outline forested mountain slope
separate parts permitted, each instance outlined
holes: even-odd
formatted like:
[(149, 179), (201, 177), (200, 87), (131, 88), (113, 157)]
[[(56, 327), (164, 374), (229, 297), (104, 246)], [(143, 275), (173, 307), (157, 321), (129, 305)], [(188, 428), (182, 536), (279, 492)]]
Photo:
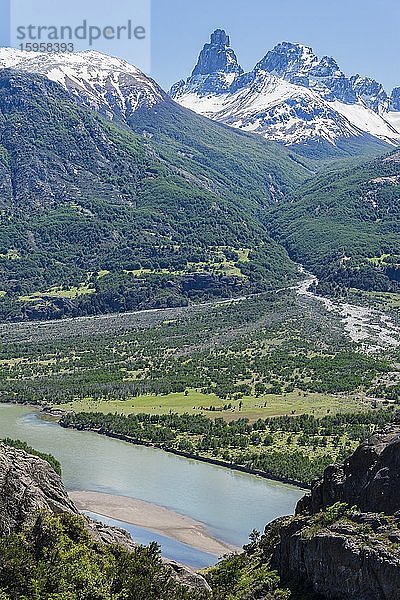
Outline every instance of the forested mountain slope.
[(12, 56), (18, 70), (0, 68), (0, 279), (0, 318), (4, 320), (59, 317), (178, 305), (220, 297), (240, 296), (293, 283), (298, 270), (286, 253), (318, 275), (323, 290), (330, 292), (352, 287), (393, 291), (398, 283), (398, 153), (372, 160), (311, 161), (257, 135), (235, 130), (194, 113), (173, 102), (155, 82), (127, 63), (94, 52), (56, 58), (42, 55), (27, 59), (24, 53), (0, 52), (0, 66), (6, 67)]
[(284, 251), (271, 240), (261, 222), (261, 216), (270, 204), (292, 191), (308, 172), (299, 162), (277, 146), (249, 135), (237, 133), (189, 112), (168, 100), (152, 115), (147, 112), (135, 117), (136, 134), (122, 124), (113, 124), (97, 113), (80, 105), (58, 84), (39, 76), (3, 69), (0, 73), (0, 169), (1, 173), (0, 288), (0, 314), (3, 319), (40, 318), (182, 304), (191, 299), (236, 295), (283, 283), (293, 276), (295, 269)]
[(272, 210), (268, 217), (268, 226), (275, 239), (284, 245), (293, 259), (302, 263), (321, 279), (321, 289), (332, 292), (351, 287), (366, 290), (394, 291), (399, 288), (400, 274), (400, 152), (394, 151), (389, 155), (314, 177), (302, 185), (291, 200)]

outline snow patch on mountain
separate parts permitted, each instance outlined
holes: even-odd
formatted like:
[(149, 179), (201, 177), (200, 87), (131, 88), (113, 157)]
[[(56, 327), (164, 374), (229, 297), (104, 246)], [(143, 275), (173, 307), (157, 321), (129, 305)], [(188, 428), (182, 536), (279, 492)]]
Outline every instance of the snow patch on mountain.
[(390, 143), (397, 139), (400, 141), (400, 129), (396, 129), (390, 122), (390, 121), (367, 107), (360, 101), (353, 104), (347, 104), (337, 101), (330, 103), (334, 110), (343, 116), (360, 130), (371, 134)]
[(400, 131), (400, 112), (398, 111), (389, 111), (385, 116), (386, 121), (397, 131)]
[(232, 94), (201, 96), (195, 93), (187, 94), (180, 99), (181, 104), (190, 109), (236, 128), (265, 135), (269, 140), (284, 141), (288, 144), (296, 144), (313, 139), (317, 136), (333, 144), (338, 137), (349, 137), (362, 134), (360, 130), (352, 126), (317, 95), (313, 91), (306, 89), (299, 91), (298, 87), (269, 73), (259, 71), (251, 85), (240, 89)]

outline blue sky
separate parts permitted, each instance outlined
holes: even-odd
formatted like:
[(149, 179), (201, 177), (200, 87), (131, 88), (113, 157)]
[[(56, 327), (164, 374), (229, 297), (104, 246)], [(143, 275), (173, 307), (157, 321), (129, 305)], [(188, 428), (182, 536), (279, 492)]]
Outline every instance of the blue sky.
[(312, 47), (317, 54), (334, 56), (343, 70), (349, 74), (359, 72), (378, 79), (389, 89), (400, 85), (400, 0), (163, 0), (153, 0), (152, 9), (152, 74), (164, 87), (189, 74), (200, 50), (214, 28), (225, 28), (231, 37), (231, 44), (237, 53), (240, 62), (245, 70), (251, 69), (270, 48), (282, 41), (300, 42)]
[[(400, 69), (399, 65), (400, 47), (399, 25), (400, 21), (400, 0), (165, 0), (152, 0), (152, 21), (151, 34), (152, 56), (150, 74), (165, 88), (189, 74), (204, 43), (208, 41), (211, 31), (218, 27), (226, 29), (243, 67), (247, 70), (252, 68), (268, 50), (281, 41), (297, 41), (311, 46), (318, 55), (333, 55), (347, 74), (359, 72), (373, 77), (382, 82), (388, 90), (400, 84)], [(111, 22), (116, 13), (134, 17), (135, 5), (146, 0), (116, 0), (111, 10), (110, 0), (76, 0), (60, 3), (50, 0), (0, 0), (1, 17), (0, 22), (0, 39), (3, 45), (7, 38), (8, 22), (7, 5), (12, 1), (15, 5), (32, 4), (38, 14), (38, 6), (48, 4), (53, 9), (57, 6), (63, 14), (63, 22), (77, 20), (76, 6), (83, 7), (84, 15), (95, 20), (99, 13)], [(109, 45), (99, 49), (118, 55), (133, 62), (132, 45), (122, 41), (115, 45)], [(89, 9), (90, 5), (98, 6), (94, 15)], [(145, 61), (140, 66), (145, 69)]]

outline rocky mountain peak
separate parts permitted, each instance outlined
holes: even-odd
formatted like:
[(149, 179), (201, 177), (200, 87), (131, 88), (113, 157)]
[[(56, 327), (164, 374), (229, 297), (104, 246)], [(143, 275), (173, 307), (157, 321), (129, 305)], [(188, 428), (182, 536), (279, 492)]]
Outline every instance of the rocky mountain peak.
[(319, 62), (310, 70), (311, 74), (317, 77), (327, 77), (336, 75), (341, 76), (342, 74), (338, 64), (334, 58), (329, 56), (323, 56)]
[(326, 100), (331, 101), (337, 100), (347, 104), (353, 104), (357, 102), (357, 97), (350, 80), (341, 70), (338, 64), (334, 58), (325, 55), (318, 63), (309, 70), (309, 83), (310, 87), (316, 89)]
[(312, 48), (296, 43), (282, 42), (269, 51), (261, 61), (255, 67), (256, 70), (264, 70), (279, 77), (283, 78), (295, 84), (303, 75), (305, 77), (310, 68), (318, 62), (318, 58), (313, 52)]
[(376, 112), (380, 112), (388, 110), (389, 104), (389, 98), (382, 84), (371, 78), (362, 76), (357, 74), (350, 78), (350, 81), (354, 90), (357, 95), (364, 103), (368, 107)]
[(205, 45), (191, 77), (176, 84), (171, 88), (170, 95), (183, 106), (233, 127), (253, 132), (275, 141), (280, 141), (287, 145), (318, 145), (327, 143), (336, 147), (338, 139), (346, 145), (353, 139), (357, 146), (365, 135), (365, 143), (384, 141), (390, 145), (397, 144), (400, 137), (399, 116), (388, 113), (389, 108), (393, 111), (400, 111), (400, 89), (394, 90), (391, 101), (379, 82), (358, 76), (350, 78), (341, 69), (337, 61), (331, 56), (326, 55), (319, 58), (312, 48), (299, 43), (283, 42), (278, 44), (263, 57), (250, 72), (243, 73), (231, 48), (229, 36), (223, 29), (213, 32), (210, 43)]
[(234, 51), (230, 46), (230, 38), (223, 29), (217, 29), (211, 35), (210, 43), (205, 44), (199, 56), (198, 61), (190, 76), (186, 81), (182, 80), (171, 87), (170, 94), (172, 98), (177, 99), (187, 94), (196, 94), (202, 97), (212, 95), (220, 95), (228, 92), (234, 81), (241, 76), (244, 72), (238, 62), (237, 56)]
[(214, 45), (221, 45), (227, 47), (231, 46), (230, 45), (230, 39), (225, 30), (220, 29), (216, 29), (211, 35), (211, 44)]
[(394, 111), (400, 111), (400, 87), (396, 87), (392, 92), (390, 99), (390, 109)]
[(221, 72), (224, 73), (242, 74), (243, 70), (238, 63), (236, 55), (232, 48), (230, 48), (230, 38), (223, 29), (217, 29), (212, 34), (210, 43), (205, 44), (201, 52), (197, 63), (192, 73), (192, 77), (203, 75), (209, 75)]
[(150, 108), (165, 101), (167, 95), (154, 81), (135, 67), (124, 60), (106, 55), (96, 51), (88, 51), (73, 53), (45, 53), (21, 51), (8, 48), (0, 48), (0, 70), (10, 68), (20, 72), (41, 75), (65, 88), (75, 100), (87, 107), (97, 110), (112, 120), (124, 120), (141, 108)]
[(329, 56), (323, 56), (320, 60), (311, 48), (298, 43), (283, 42), (274, 47), (256, 66), (255, 70), (264, 70), (293, 84), (314, 89), (328, 101), (338, 100), (347, 103), (356, 103), (356, 96), (350, 82), (340, 69), (335, 59)]

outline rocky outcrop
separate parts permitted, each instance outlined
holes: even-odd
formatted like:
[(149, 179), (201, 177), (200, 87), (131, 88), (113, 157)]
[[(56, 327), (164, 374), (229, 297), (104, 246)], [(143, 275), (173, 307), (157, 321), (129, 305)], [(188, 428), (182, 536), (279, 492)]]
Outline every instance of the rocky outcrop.
[(390, 109), (394, 111), (400, 111), (400, 87), (396, 87), (392, 92), (390, 100)]
[(327, 468), (322, 479), (313, 484), (310, 496), (306, 496), (300, 501), (296, 510), (297, 514), (314, 514), (337, 502), (344, 502), (351, 506), (357, 506), (362, 512), (382, 512), (388, 515), (393, 515), (400, 510), (400, 417), (398, 416), (395, 422), (373, 436), (367, 441), (359, 446), (352, 456), (342, 465), (334, 465)]
[(5, 535), (16, 529), (26, 522), (40, 509), (46, 509), (58, 514), (66, 512), (78, 515), (78, 511), (70, 500), (61, 480), (48, 463), (41, 459), (27, 454), (23, 451), (0, 444), (0, 535)]
[[(305, 496), (298, 504), (295, 517), (281, 520), (273, 524), (273, 530), (279, 532), (271, 555), (271, 563), (278, 571), (284, 583), (297, 586), (321, 595), (326, 600), (398, 600), (400, 596), (400, 419), (398, 416), (393, 423), (374, 435), (359, 447), (343, 465), (333, 465), (327, 468), (322, 478), (313, 485), (310, 495)], [(266, 537), (272, 531), (271, 526), (266, 531)]]
[[(66, 490), (60, 478), (46, 461), (22, 451), (0, 443), (0, 536), (7, 535), (11, 532), (17, 530), (27, 523), (34, 520), (38, 510), (44, 509), (56, 514), (66, 513), (78, 515), (79, 511), (69, 498)], [(132, 552), (137, 545), (127, 532), (118, 528), (106, 526), (85, 517), (85, 527), (94, 540), (108, 544), (117, 544)], [(174, 578), (181, 584), (191, 588), (202, 590), (210, 589), (204, 578), (189, 568), (172, 561), (163, 561), (171, 568)]]
[(372, 515), (366, 516), (360, 513), (350, 513), (340, 517), (331, 524), (327, 523), (323, 514), (318, 517), (296, 517), (280, 529), (280, 541), (273, 556), (273, 565), (277, 567), (283, 582), (300, 584), (330, 600), (398, 600), (400, 587), (400, 531), (395, 520)]
[(234, 81), (243, 74), (243, 70), (239, 64), (234, 50), (230, 46), (230, 39), (224, 30), (218, 29), (212, 33), (210, 43), (205, 44), (199, 56), (198, 61), (193, 70), (191, 76), (186, 80), (181, 80), (172, 87), (171, 92), (171, 97), (176, 98), (189, 91), (195, 91), (202, 96), (206, 96), (210, 94), (222, 94), (227, 92)]
[[(38, 510), (44, 509), (56, 514), (66, 513), (78, 515), (79, 511), (71, 500), (60, 478), (46, 461), (22, 451), (0, 443), (0, 535), (6, 535), (34, 519)], [(106, 526), (86, 518), (86, 528), (94, 540), (105, 543), (116, 543), (131, 551), (135, 547), (135, 543), (126, 531), (116, 528)]]
[(365, 105), (372, 110), (377, 113), (389, 110), (390, 100), (382, 84), (371, 78), (367, 77), (362, 77), (358, 74), (350, 78), (351, 85), (357, 96), (362, 99)]
[(199, 57), (198, 62), (192, 73), (192, 78), (200, 75), (209, 75), (220, 72), (238, 74), (242, 74), (243, 70), (238, 63), (235, 53), (230, 46), (230, 39), (224, 30), (216, 29), (211, 36), (211, 43), (205, 45), (202, 50)]

